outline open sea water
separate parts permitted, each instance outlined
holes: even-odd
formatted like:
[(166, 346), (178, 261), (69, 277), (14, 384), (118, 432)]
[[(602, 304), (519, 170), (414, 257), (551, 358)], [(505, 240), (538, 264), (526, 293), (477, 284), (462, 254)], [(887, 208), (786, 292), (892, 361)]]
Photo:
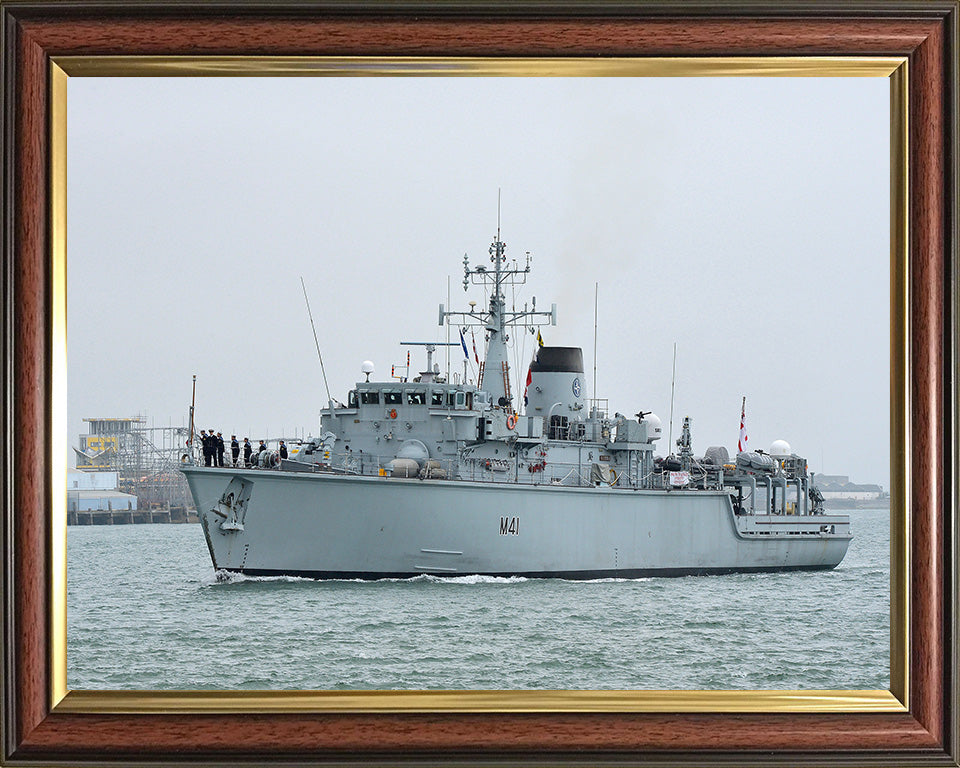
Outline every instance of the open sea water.
[(886, 509), (850, 510), (854, 537), (845, 560), (833, 571), (620, 580), (573, 581), (475, 577), (444, 579), (430, 577), (372, 582), (236, 577), (224, 582), (216, 579), (199, 524), (68, 527), (68, 686), (73, 689), (881, 689), (889, 688), (889, 513)]

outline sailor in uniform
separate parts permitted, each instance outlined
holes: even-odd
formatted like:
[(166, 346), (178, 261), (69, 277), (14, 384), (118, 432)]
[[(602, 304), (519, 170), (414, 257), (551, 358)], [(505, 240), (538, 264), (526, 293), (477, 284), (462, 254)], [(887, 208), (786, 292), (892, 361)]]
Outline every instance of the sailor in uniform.
[(204, 466), (211, 466), (212, 453), (211, 446), (211, 442), (205, 430), (201, 430), (201, 440), (204, 462)]

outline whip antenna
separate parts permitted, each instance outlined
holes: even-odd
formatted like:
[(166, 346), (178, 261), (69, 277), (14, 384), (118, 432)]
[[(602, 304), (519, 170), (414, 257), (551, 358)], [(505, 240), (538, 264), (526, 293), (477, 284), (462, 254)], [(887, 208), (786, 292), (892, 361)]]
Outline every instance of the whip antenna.
[(593, 396), (596, 402), (595, 401), (594, 408), (599, 407), (599, 403), (597, 391), (597, 338), (598, 316), (598, 282), (595, 282), (595, 306), (594, 339), (594, 355), (593, 378)]
[(302, 276), (300, 276), (301, 283), (311, 326), (319, 359), (328, 401), (332, 401), (323, 363), (317, 335), (307, 294)]
[(671, 394), (670, 417), (668, 444), (670, 447), (670, 454), (672, 455), (673, 448), (672, 443), (673, 416), (674, 412), (674, 400), (676, 371), (676, 362), (677, 344), (675, 341), (673, 352), (673, 371), (671, 385)]

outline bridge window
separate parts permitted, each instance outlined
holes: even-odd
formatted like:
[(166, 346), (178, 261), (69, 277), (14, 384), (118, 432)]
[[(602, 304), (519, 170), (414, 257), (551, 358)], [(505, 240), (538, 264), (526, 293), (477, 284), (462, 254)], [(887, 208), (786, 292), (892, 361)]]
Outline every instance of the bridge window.
[(426, 392), (422, 390), (407, 390), (407, 403), (411, 405), (426, 405)]
[(462, 392), (456, 392), (456, 407), (463, 407), (465, 402), (465, 394)]
[(444, 398), (443, 396), (444, 394), (442, 390), (434, 390), (431, 395), (431, 406), (442, 406)]
[(384, 402), (387, 405), (402, 405), (402, 396), (400, 391), (394, 390), (383, 390)]
[(348, 407), (352, 408), (356, 408), (358, 405), (358, 398), (356, 390), (351, 390), (348, 394)]
[(361, 391), (360, 394), (362, 404), (367, 405), (374, 405), (379, 404), (379, 392), (375, 391)]
[(455, 405), (455, 400), (456, 392), (452, 390), (447, 392), (446, 399), (446, 405), (451, 408)]

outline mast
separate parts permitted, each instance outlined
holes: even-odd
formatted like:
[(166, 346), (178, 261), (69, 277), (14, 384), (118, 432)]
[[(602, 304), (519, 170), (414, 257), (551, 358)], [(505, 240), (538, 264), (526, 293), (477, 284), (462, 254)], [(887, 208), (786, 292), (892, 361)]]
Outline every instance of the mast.
[(490, 297), (488, 319), (485, 327), (487, 332), (487, 347), (485, 355), (483, 383), (492, 396), (494, 404), (506, 407), (510, 406), (511, 396), (509, 389), (509, 363), (506, 342), (506, 329), (504, 313), (505, 299), (502, 287), (505, 271), (502, 266), (506, 259), (505, 253), (506, 245), (500, 239), (499, 222), (497, 236), (489, 250), (494, 266), (494, 282)]
[(470, 285), (484, 285), (490, 289), (490, 296), (487, 312), (476, 311), (472, 306), (470, 312), (449, 312), (440, 306), (440, 323), (452, 321), (460, 325), (484, 328), (487, 338), (487, 343), (483, 365), (482, 388), (490, 393), (494, 405), (509, 410), (513, 410), (513, 397), (510, 386), (510, 372), (507, 345), (509, 338), (506, 330), (511, 326), (531, 327), (547, 323), (556, 325), (556, 305), (548, 312), (537, 312), (534, 304), (530, 311), (525, 308), (521, 311), (505, 311), (505, 286), (526, 284), (526, 276), (530, 271), (531, 258), (528, 252), (524, 267), (507, 268), (506, 263), (506, 244), (500, 239), (499, 212), (497, 236), (488, 249), (492, 269), (482, 265), (471, 268), (468, 256), (463, 257), (464, 270), (463, 287), (466, 292)]
[(191, 463), (196, 460), (193, 450), (193, 439), (195, 432), (194, 417), (195, 409), (196, 375), (193, 375), (191, 406), (190, 404), (189, 418), (190, 424), (187, 445), (190, 456)]

